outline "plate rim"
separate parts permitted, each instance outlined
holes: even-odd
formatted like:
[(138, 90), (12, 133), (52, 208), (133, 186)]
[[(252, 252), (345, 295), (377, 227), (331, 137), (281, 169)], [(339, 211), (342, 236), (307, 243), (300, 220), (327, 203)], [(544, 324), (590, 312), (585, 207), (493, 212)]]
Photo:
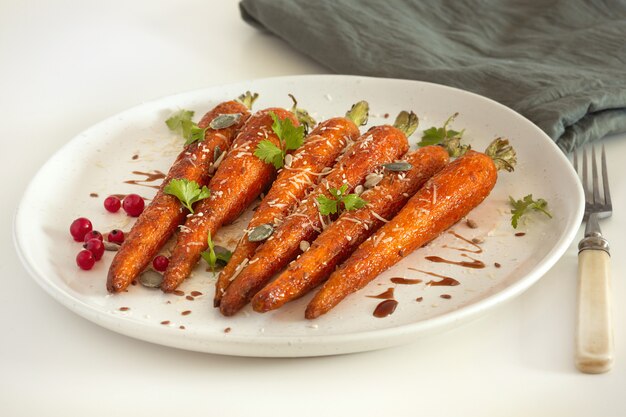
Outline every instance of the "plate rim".
[[(52, 154), (33, 176), (24, 190), (14, 213), (12, 233), (14, 246), (21, 262), (31, 277), (51, 296), (71, 311), (92, 322), (110, 330), (136, 339), (187, 350), (236, 356), (265, 357), (295, 357), (320, 356), (372, 350), (401, 344), (398, 339), (416, 338), (421, 334), (437, 330), (443, 330), (457, 323), (467, 322), (498, 305), (521, 294), (533, 285), (558, 262), (576, 236), (584, 215), (584, 195), (582, 186), (566, 156), (548, 135), (528, 119), (511, 108), (484, 96), (468, 91), (440, 84), (417, 80), (336, 74), (311, 74), (260, 78), (200, 88), (163, 96), (136, 104), (101, 120), (76, 134)], [(260, 82), (313, 80), (317, 78), (336, 79), (351, 82), (359, 79), (390, 82), (413, 83), (439, 89), (450, 90), (499, 107), (526, 123), (546, 142), (551, 146), (561, 160), (570, 168), (568, 174), (575, 177), (576, 195), (569, 197), (578, 201), (573, 216), (565, 220), (565, 226), (560, 238), (551, 249), (537, 263), (530, 272), (506, 287), (473, 303), (428, 319), (381, 329), (367, 330), (342, 334), (299, 336), (277, 335), (260, 337), (256, 335), (218, 334), (211, 337), (190, 337), (189, 333), (180, 338), (172, 337), (173, 329), (156, 327), (105, 313), (66, 292), (47, 279), (28, 260), (24, 239), (19, 232), (25, 200), (39, 178), (53, 161), (68, 148), (75, 145), (84, 136), (117, 118), (140, 108), (164, 101), (224, 88), (246, 87)], [(296, 349), (276, 355), (269, 348), (287, 344), (293, 347), (318, 348), (304, 354)], [(386, 341), (388, 336), (392, 341), (375, 346), (355, 348), (351, 346), (374, 341)], [(125, 326), (116, 325), (121, 321), (126, 321)], [(228, 351), (231, 346), (238, 346), (234, 351)], [(333, 346), (324, 348), (324, 343)], [(184, 340), (188, 343), (175, 343)]]

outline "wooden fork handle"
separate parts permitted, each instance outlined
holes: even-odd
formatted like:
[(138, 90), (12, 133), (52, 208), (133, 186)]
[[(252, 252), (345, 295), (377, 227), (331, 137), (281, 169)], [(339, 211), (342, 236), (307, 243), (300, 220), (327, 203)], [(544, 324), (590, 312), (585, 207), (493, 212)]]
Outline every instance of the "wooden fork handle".
[(610, 305), (610, 257), (607, 251), (595, 249), (587, 249), (579, 252), (578, 259), (578, 315), (575, 358), (576, 366), (583, 373), (603, 373), (609, 371), (613, 365), (614, 357), (611, 310)]

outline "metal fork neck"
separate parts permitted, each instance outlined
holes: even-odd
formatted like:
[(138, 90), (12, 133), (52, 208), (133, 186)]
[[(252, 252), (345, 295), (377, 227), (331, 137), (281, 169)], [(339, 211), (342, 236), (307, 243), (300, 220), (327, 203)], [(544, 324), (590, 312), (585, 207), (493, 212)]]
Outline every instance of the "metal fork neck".
[(586, 223), (585, 232), (585, 237), (580, 241), (578, 246), (579, 252), (590, 249), (593, 250), (602, 250), (606, 252), (610, 255), (610, 248), (607, 240), (603, 238), (598, 220), (598, 213), (591, 213)]

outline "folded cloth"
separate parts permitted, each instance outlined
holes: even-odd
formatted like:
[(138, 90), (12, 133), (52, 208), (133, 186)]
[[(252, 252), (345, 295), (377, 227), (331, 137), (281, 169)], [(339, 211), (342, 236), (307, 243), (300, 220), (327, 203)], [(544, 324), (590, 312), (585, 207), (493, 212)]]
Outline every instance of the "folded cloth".
[(332, 70), (341, 73), (422, 80), (453, 86), (487, 96), (516, 110), (538, 125), (566, 152), (584, 143), (601, 138), (608, 134), (626, 131), (626, 1), (555, 0), (551, 1), (459, 0), (412, 1), (404, 0), (243, 0), (240, 4), (242, 15), (247, 22), (270, 31)]

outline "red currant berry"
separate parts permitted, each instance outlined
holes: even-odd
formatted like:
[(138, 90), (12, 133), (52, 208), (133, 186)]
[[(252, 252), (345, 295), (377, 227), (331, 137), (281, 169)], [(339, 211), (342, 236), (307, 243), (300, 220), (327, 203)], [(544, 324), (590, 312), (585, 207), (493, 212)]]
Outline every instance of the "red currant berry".
[(125, 212), (129, 215), (133, 217), (138, 217), (143, 211), (145, 204), (143, 198), (136, 194), (128, 194), (124, 199), (122, 203), (123, 208)]
[(92, 230), (92, 223), (87, 218), (82, 217), (75, 219), (72, 223), (70, 227), (70, 232), (75, 241), (79, 242), (83, 241), (86, 234)]
[(76, 262), (79, 267), (84, 270), (90, 270), (94, 265), (96, 260), (93, 254), (88, 250), (81, 250), (76, 257)]
[(85, 243), (92, 239), (97, 239), (101, 241), (103, 241), (103, 237), (101, 233), (100, 232), (96, 230), (93, 230), (85, 234), (84, 239), (84, 243)]
[(108, 196), (104, 201), (104, 206), (106, 210), (112, 213), (113, 213), (117, 212), (120, 208), (121, 207), (121, 203), (120, 199), (116, 196)]
[(156, 271), (163, 272), (166, 270), (169, 264), (169, 259), (166, 257), (162, 255), (157, 255), (153, 260), (153, 267)]
[(87, 241), (83, 246), (87, 250), (91, 252), (96, 261), (99, 261), (103, 255), (105, 250), (104, 245), (102, 241), (96, 238)]
[(118, 229), (115, 229), (110, 232), (109, 233), (107, 238), (109, 242), (120, 244), (122, 244), (124, 240), (125, 237), (123, 231), (122, 231)]

